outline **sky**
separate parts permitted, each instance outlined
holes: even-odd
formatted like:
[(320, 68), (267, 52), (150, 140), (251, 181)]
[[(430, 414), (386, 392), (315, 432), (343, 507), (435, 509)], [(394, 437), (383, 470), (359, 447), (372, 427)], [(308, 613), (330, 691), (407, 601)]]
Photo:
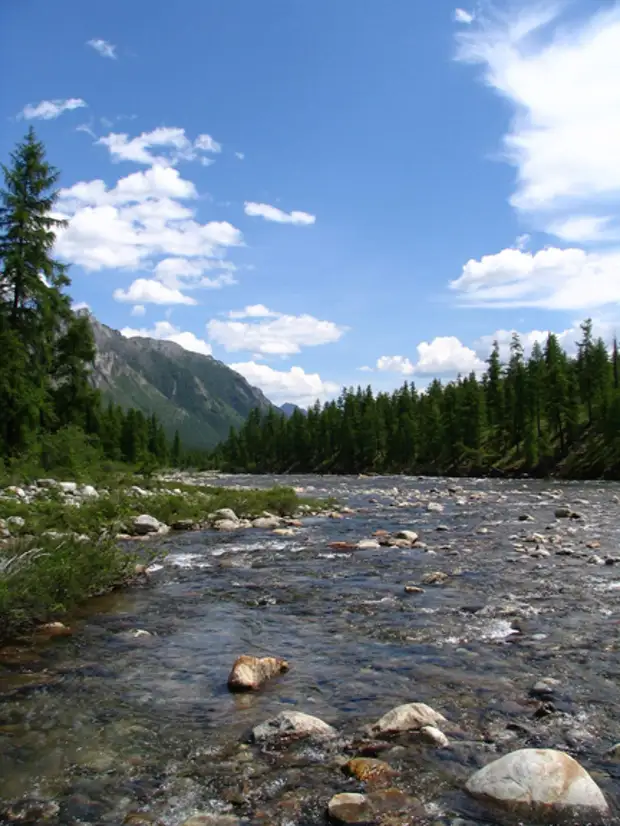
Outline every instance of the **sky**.
[(30, 125), (45, 144), (49, 161), (61, 171), (56, 213), (69, 222), (57, 237), (55, 256), (70, 264), (73, 301), (125, 335), (165, 338), (228, 363), (275, 402), (306, 404), (335, 397), (343, 386), (371, 384), (375, 390), (392, 390), (408, 380), (423, 388), (431, 379), (482, 371), (494, 338), (505, 355), (513, 329), (521, 334), (526, 350), (552, 330), (572, 352), (584, 317), (593, 317), (595, 333), (610, 341), (620, 316), (620, 2), (600, 0), (472, 0), (460, 8), (447, 0), (179, 0), (174, 4), (146, 0), (62, 1), (23, 0), (0, 7), (0, 68), (6, 80), (0, 92), (0, 158), (5, 162)]

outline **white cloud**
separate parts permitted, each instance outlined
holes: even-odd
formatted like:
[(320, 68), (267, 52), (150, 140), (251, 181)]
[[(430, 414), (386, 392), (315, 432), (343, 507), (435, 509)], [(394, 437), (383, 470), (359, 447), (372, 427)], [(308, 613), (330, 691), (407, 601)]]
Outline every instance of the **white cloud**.
[(576, 216), (560, 219), (549, 224), (545, 231), (567, 242), (585, 243), (595, 241), (616, 240), (620, 238), (619, 232), (610, 228), (611, 218), (596, 216)]
[[(181, 177), (177, 169), (156, 165), (147, 170), (136, 172), (120, 179), (114, 187), (108, 189), (102, 180), (83, 181), (59, 192), (58, 216), (69, 219), (69, 226), (57, 233), (56, 254), (65, 260), (93, 271), (109, 268), (146, 269), (158, 269), (154, 259), (180, 256), (185, 260), (196, 259), (196, 287), (223, 286), (234, 281), (230, 275), (231, 264), (222, 260), (227, 248), (240, 245), (243, 241), (240, 231), (227, 222), (213, 221), (203, 225), (194, 220), (194, 211), (179, 201), (194, 199), (197, 193), (193, 184)], [(225, 275), (212, 279), (200, 279), (201, 274), (208, 269), (226, 270)], [(179, 284), (165, 283), (172, 288), (179, 289)]]
[(361, 372), (374, 372), (373, 368), (367, 365), (365, 365), (358, 368), (357, 369)]
[(347, 330), (330, 321), (323, 321), (306, 314), (300, 316), (277, 314), (275, 318), (254, 323), (250, 322), (212, 320), (206, 325), (211, 340), (221, 345), (229, 352), (247, 351), (263, 356), (285, 356), (299, 353), (302, 348), (337, 342)]
[(274, 311), (270, 310), (263, 304), (258, 304), (254, 305), (248, 305), (243, 310), (235, 311), (230, 311), (227, 316), (232, 319), (259, 318), (278, 317), (280, 314)]
[(339, 386), (332, 382), (323, 380), (318, 373), (306, 373), (301, 367), (293, 366), (287, 371), (278, 371), (266, 365), (251, 361), (242, 363), (235, 363), (228, 366), (245, 377), (249, 383), (260, 388), (271, 401), (278, 404), (289, 402), (295, 403), (303, 407), (308, 407), (318, 400), (324, 401), (339, 391)]
[(87, 45), (91, 47), (103, 57), (111, 59), (116, 59), (116, 46), (102, 39), (92, 39), (87, 41)]
[(146, 313), (146, 308), (142, 305), (136, 305), (132, 308), (131, 313), (131, 315), (135, 317), (144, 316)]
[(430, 343), (422, 342), (417, 346), (418, 360), (414, 368), (415, 373), (421, 375), (432, 375), (436, 376), (460, 374), (466, 375), (472, 372), (482, 372), (485, 368), (484, 362), (480, 360), (474, 350), (466, 346), (455, 336), (435, 337)]
[(467, 25), (471, 24), (475, 20), (475, 15), (461, 8), (456, 8), (453, 17), (455, 22)]
[(548, 2), (535, 7), (530, 4), (514, 4), (514, 14), (493, 22), (483, 21), (480, 26), (459, 35), (459, 58), (483, 65), (487, 84), (513, 105), (516, 115), (504, 140), (505, 158), (518, 169), (518, 186), (511, 203), (519, 210), (561, 212), (581, 204), (580, 212), (589, 211), (589, 205), (620, 195), (620, 164), (616, 161), (620, 142), (620, 6), (616, 3), (591, 15), (588, 20), (578, 19), (569, 25), (559, 18), (565, 4)]
[(187, 331), (182, 331), (173, 325), (168, 321), (160, 321), (155, 323), (154, 327), (150, 329), (136, 329), (127, 327), (120, 330), (122, 335), (129, 338), (136, 337), (143, 337), (164, 340), (173, 342), (181, 346), (186, 350), (203, 355), (211, 355), (212, 350), (209, 344), (192, 333)]
[(376, 365), (376, 369), (381, 372), (387, 372), (398, 373), (404, 375), (411, 375), (414, 371), (414, 366), (408, 358), (403, 356), (398, 355), (396, 356), (383, 356), (378, 359)]
[(296, 225), (310, 225), (314, 224), (316, 220), (316, 216), (302, 211), (293, 211), (288, 213), (268, 204), (251, 202), (245, 202), (244, 209), (246, 215), (254, 217), (261, 217), (268, 221), (279, 223), (286, 223)]
[(48, 120), (58, 118), (62, 113), (87, 106), (86, 102), (80, 98), (44, 100), (36, 104), (27, 104), (18, 116), (26, 120), (35, 119)]
[(130, 286), (128, 290), (116, 289), (112, 295), (116, 301), (128, 303), (137, 303), (141, 302), (165, 305), (172, 305), (176, 304), (193, 305), (197, 303), (195, 299), (185, 295), (178, 290), (171, 289), (160, 282), (155, 280), (143, 279), (137, 279)]
[(466, 303), (476, 306), (496, 307), (525, 306), (559, 310), (575, 310), (599, 307), (620, 301), (620, 250), (590, 253), (578, 248), (562, 249), (551, 247), (533, 253), (515, 249), (505, 249), (496, 254), (484, 256), (479, 260), (470, 260), (463, 268), (461, 276), (449, 285)]
[(209, 134), (200, 134), (194, 143), (194, 148), (200, 150), (213, 153), (219, 153), (223, 150), (221, 144), (213, 139)]
[[(158, 164), (162, 166), (175, 164), (182, 160), (191, 161), (200, 157), (205, 165), (212, 163), (212, 159), (206, 159), (197, 154), (201, 152), (219, 153), (223, 147), (208, 134), (199, 135), (194, 143), (186, 136), (184, 129), (176, 127), (159, 127), (149, 132), (144, 132), (133, 138), (126, 133), (112, 133), (99, 139), (97, 143), (107, 147), (113, 160), (118, 161), (130, 161), (147, 165)], [(158, 154), (153, 153), (153, 149), (158, 149)]]

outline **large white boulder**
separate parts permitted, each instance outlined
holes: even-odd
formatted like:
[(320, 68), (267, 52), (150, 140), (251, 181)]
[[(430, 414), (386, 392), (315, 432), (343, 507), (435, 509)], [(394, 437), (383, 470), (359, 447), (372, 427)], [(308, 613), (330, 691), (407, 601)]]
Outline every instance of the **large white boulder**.
[(425, 727), (447, 722), (444, 716), (424, 703), (412, 703), (399, 706), (393, 709), (380, 718), (372, 728), (373, 733), (380, 734), (398, 733), (408, 731), (418, 731)]
[(474, 774), (467, 782), (466, 789), (473, 796), (491, 801), (498, 805), (523, 815), (547, 818), (551, 821), (559, 816), (570, 817), (572, 823), (586, 824), (601, 823), (609, 814), (609, 807), (601, 790), (582, 766), (566, 753), (550, 749), (520, 749), (492, 762)]
[(133, 534), (143, 536), (152, 533), (158, 533), (162, 528), (164, 523), (161, 523), (153, 516), (146, 514), (141, 514), (143, 515), (136, 516), (133, 521)]

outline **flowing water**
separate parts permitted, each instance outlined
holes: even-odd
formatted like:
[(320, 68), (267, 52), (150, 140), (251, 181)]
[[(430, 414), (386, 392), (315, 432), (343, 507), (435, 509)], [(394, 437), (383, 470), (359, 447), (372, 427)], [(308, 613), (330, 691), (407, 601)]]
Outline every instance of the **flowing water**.
[[(393, 784), (424, 802), (426, 817), (405, 822), (450, 826), (514, 823), (468, 799), (461, 789), (469, 774), (503, 753), (526, 746), (559, 748), (569, 752), (591, 772), (615, 810), (609, 822), (618, 823), (620, 762), (605, 753), (620, 740), (620, 523), (617, 485), (381, 478), (373, 479), (299, 477), (285, 480), (315, 496), (332, 495), (356, 511), (342, 519), (308, 519), (294, 537), (282, 537), (254, 529), (226, 535), (209, 531), (170, 535), (159, 542), (167, 556), (153, 568), (149, 584), (92, 601), (71, 622), (75, 635), (34, 645), (14, 645), (0, 653), (0, 823), (119, 824), (131, 813), (144, 812), (143, 821), (176, 826), (195, 812), (233, 813), (247, 823), (308, 826), (324, 823), (326, 803), (337, 792), (363, 790), (358, 781), (346, 777), (339, 766), (356, 751), (347, 745), (388, 710), (405, 702), (424, 701), (451, 720), (450, 748), (435, 749), (409, 736), (395, 738), (380, 756), (400, 772)], [(250, 744), (251, 727), (284, 709), (295, 709), (320, 717), (337, 728), (343, 739), (328, 748), (302, 742), (275, 751)], [(230, 695), (225, 684), (233, 660), (241, 653), (284, 656), (292, 670), (252, 695)], [(329, 542), (367, 539), (378, 529), (416, 531), (427, 548), (334, 551)], [(560, 680), (550, 703), (531, 696), (532, 684), (545, 676)], [(433, 570), (450, 575), (442, 585), (424, 585), (424, 593), (405, 593), (405, 584), (418, 584)], [(228, 477), (223, 484), (273, 485), (274, 478)], [(583, 518), (555, 520), (554, 510), (567, 503)], [(427, 511), (429, 501), (443, 506), (442, 512)], [(133, 636), (137, 628), (152, 636)]]

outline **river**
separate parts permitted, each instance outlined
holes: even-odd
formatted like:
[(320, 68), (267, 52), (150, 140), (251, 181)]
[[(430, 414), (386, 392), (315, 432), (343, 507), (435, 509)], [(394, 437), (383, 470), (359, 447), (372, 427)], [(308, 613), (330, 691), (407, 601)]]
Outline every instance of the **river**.
[[(94, 600), (70, 620), (75, 634), (35, 645), (14, 645), (0, 653), (0, 823), (119, 824), (132, 813), (144, 813), (132, 822), (178, 826), (194, 812), (233, 813), (246, 823), (305, 826), (325, 823), (326, 802), (337, 792), (362, 790), (358, 782), (344, 776), (334, 750), (302, 743), (276, 751), (248, 744), (251, 727), (287, 708), (318, 716), (352, 739), (394, 706), (421, 700), (445, 715), (457, 730), (448, 749), (435, 749), (404, 736), (380, 756), (400, 772), (393, 784), (423, 801), (427, 818), (408, 822), (448, 826), (503, 826), (517, 822), (489, 812), (463, 794), (463, 783), (476, 769), (503, 753), (527, 746), (559, 748), (569, 752), (590, 771), (615, 811), (610, 823), (618, 824), (620, 763), (604, 753), (620, 740), (620, 486), (604, 483), (568, 484), (521, 481), (323, 477), (226, 477), (221, 483), (262, 487), (279, 482), (299, 486), (313, 496), (332, 495), (355, 511), (342, 519), (308, 518), (295, 536), (282, 537), (254, 529), (237, 533), (191, 532), (158, 540), (167, 557), (153, 567), (149, 584)], [(282, 655), (290, 662), (291, 670), (252, 695), (230, 695), (225, 682), (235, 657), (242, 653)], [(414, 529), (426, 548), (335, 551), (328, 544), (335, 541), (357, 542), (380, 530)], [(559, 681), (550, 701), (531, 696), (532, 685), (545, 676)], [(406, 583), (418, 585), (435, 570), (449, 575), (442, 585), (422, 585), (424, 593), (405, 593)], [(555, 519), (554, 511), (568, 504), (581, 519)]]

